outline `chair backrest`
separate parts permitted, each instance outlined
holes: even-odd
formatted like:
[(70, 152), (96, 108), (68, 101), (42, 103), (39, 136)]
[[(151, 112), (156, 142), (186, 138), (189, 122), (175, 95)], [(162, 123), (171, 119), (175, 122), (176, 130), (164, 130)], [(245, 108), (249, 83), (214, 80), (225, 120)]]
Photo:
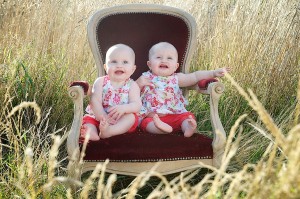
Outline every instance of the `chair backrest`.
[(175, 8), (167, 6), (148, 4), (129, 4), (127, 5), (117, 6), (100, 10), (94, 13), (89, 20), (87, 28), (89, 41), (98, 71), (98, 75), (101, 76), (106, 75), (102, 65), (105, 63), (105, 54), (109, 47), (115, 44), (122, 43), (128, 45), (135, 51), (136, 57), (136, 62), (137, 69), (131, 78), (136, 79), (140, 76), (142, 72), (149, 70), (146, 64), (148, 60), (148, 52), (152, 45), (163, 41), (171, 43), (176, 47), (179, 56), (178, 61), (180, 65), (178, 71), (188, 72), (190, 61), (196, 45), (196, 23), (193, 17), (185, 11)]

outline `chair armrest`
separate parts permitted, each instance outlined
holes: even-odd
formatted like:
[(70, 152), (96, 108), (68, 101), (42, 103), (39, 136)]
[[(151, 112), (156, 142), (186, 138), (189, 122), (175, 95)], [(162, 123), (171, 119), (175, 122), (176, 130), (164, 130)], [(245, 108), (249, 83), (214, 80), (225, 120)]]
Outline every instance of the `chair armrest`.
[(67, 149), (69, 158), (74, 158), (78, 160), (79, 158), (79, 138), (83, 115), (83, 100), (86, 95), (85, 95), (88, 91), (89, 86), (87, 82), (73, 82), (70, 86), (69, 91), (69, 95), (73, 101), (74, 103), (74, 113), (72, 125), (68, 135), (67, 142)]
[(208, 87), (210, 83), (217, 82), (218, 82), (218, 80), (214, 78), (208, 78), (210, 79), (206, 79), (200, 80), (197, 84), (198, 88), (201, 90), (207, 90)]
[(214, 82), (209, 84), (207, 91), (210, 96), (210, 112), (211, 120), (213, 131), (214, 136), (212, 144), (214, 154), (213, 165), (217, 167), (221, 166), (222, 157), (225, 149), (226, 141), (226, 134), (220, 119), (218, 111), (218, 105), (220, 97), (223, 93), (225, 89), (223, 84), (220, 82)]
[(84, 81), (73, 81), (72, 83), (71, 81), (70, 87), (77, 86), (81, 86), (83, 89), (85, 95), (88, 95), (89, 91), (89, 86), (88, 82)]
[(198, 82), (198, 83), (193, 86), (192, 86), (187, 89), (195, 90), (200, 93), (205, 94), (209, 94), (208, 92), (208, 88), (209, 84), (213, 83), (214, 82), (218, 82), (218, 80), (214, 78), (210, 78), (208, 79), (203, 79)]
[(213, 131), (213, 140), (212, 144), (214, 157), (213, 158), (213, 165), (216, 167), (220, 167), (225, 148), (226, 142), (226, 134), (220, 119), (218, 111), (218, 105), (220, 97), (223, 94), (224, 90), (224, 85), (216, 79), (214, 78), (210, 78), (212, 79), (207, 79), (201, 80), (195, 85), (187, 89), (193, 89), (202, 94), (205, 94), (210, 95), (210, 102), (209, 100), (210, 107), (210, 111), (211, 123)]

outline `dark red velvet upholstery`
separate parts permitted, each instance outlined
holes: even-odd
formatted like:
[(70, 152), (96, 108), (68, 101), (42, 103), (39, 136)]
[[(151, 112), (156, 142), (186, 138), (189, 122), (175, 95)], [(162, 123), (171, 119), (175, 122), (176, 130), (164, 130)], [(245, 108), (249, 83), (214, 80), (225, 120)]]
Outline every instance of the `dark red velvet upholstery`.
[(195, 134), (189, 138), (185, 138), (182, 133), (173, 133), (165, 135), (152, 134), (148, 133), (137, 132), (137, 133), (124, 134), (94, 142), (95, 141), (89, 141), (84, 159), (87, 161), (104, 161), (108, 158), (112, 162), (148, 162), (172, 160), (187, 159), (208, 159), (213, 157), (212, 145), (212, 139), (200, 134)]
[(206, 90), (207, 89), (209, 84), (215, 82), (219, 81), (218, 80), (214, 78), (209, 78), (211, 79), (204, 79), (199, 81), (198, 84), (197, 84), (200, 90)]

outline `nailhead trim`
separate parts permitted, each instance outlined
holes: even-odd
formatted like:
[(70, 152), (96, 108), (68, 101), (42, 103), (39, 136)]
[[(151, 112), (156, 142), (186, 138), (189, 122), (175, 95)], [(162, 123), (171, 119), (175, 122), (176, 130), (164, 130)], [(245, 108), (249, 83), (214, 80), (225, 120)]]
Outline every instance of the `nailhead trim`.
[[(185, 160), (189, 160), (206, 159), (212, 159), (212, 157), (210, 156), (205, 156), (203, 157), (183, 157), (175, 158), (159, 159), (155, 159), (139, 160), (110, 160), (110, 162), (151, 162), (166, 161), (170, 161)], [(106, 160), (84, 160), (87, 162), (103, 162)]]

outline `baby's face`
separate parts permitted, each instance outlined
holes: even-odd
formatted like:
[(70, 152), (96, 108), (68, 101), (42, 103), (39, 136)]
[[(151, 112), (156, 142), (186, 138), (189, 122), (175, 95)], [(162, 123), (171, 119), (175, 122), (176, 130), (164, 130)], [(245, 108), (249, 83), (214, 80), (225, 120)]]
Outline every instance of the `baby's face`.
[(178, 57), (177, 50), (172, 46), (163, 45), (159, 46), (156, 46), (153, 50), (149, 57), (149, 61), (147, 62), (148, 66), (152, 72), (154, 74), (158, 76), (169, 76), (173, 74), (177, 69), (179, 65), (178, 62)]
[(106, 57), (106, 61), (105, 68), (107, 73), (110, 78), (111, 81), (122, 82), (122, 81), (126, 81), (134, 72), (136, 67), (135, 65), (134, 54), (129, 50), (125, 47), (118, 47), (111, 51), (110, 52)]

